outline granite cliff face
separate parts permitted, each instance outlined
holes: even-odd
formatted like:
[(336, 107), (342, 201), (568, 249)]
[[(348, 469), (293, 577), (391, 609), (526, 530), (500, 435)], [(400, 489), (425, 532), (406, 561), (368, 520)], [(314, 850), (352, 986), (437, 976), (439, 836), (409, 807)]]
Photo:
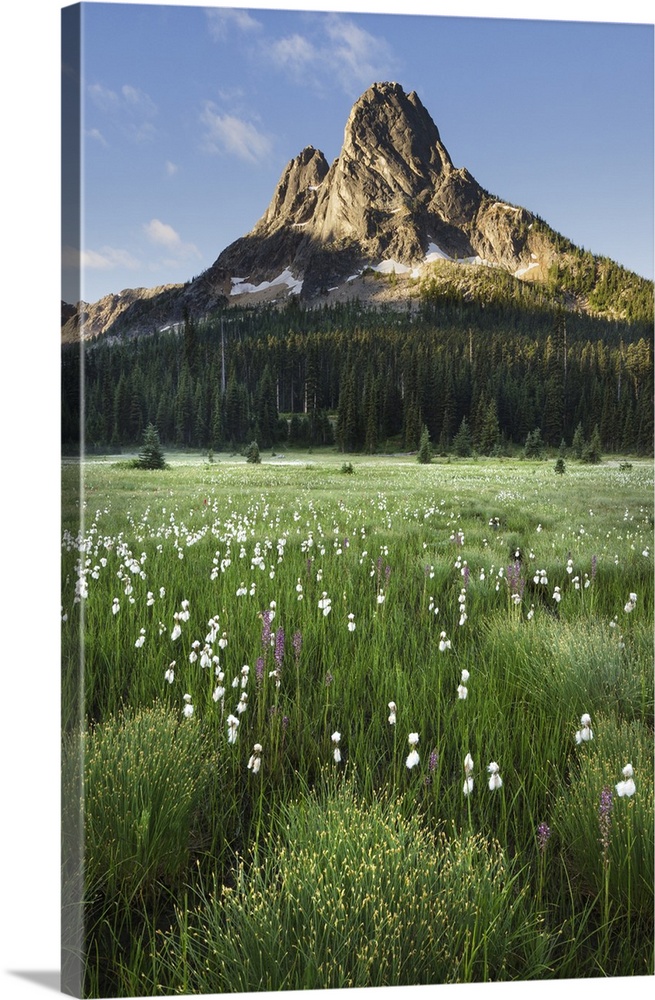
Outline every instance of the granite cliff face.
[[(93, 304), (80, 303), (62, 312), (62, 340), (90, 339), (101, 334), (140, 334), (180, 324), (186, 315), (200, 317), (227, 305), (256, 305), (299, 295), (308, 303), (364, 298), (371, 304), (404, 307), (418, 296), (417, 280), (444, 281), (465, 299), (481, 275), (476, 265), (483, 265), (489, 278), (501, 271), (521, 281), (542, 283), (566, 305), (591, 311), (604, 301), (593, 293), (606, 279), (611, 262), (582, 256), (578, 249), (524, 209), (498, 200), (483, 189), (467, 170), (455, 167), (427, 110), (415, 92), (407, 94), (398, 83), (375, 83), (355, 102), (346, 124), (341, 154), (330, 166), (321, 151), (308, 146), (287, 165), (265, 213), (250, 232), (227, 247), (205, 272), (183, 285), (146, 289), (129, 289)], [(630, 315), (630, 293), (601, 308), (604, 315)], [(371, 282), (367, 276), (375, 271), (397, 276), (392, 282)], [(644, 281), (624, 271), (615, 282)]]
[(343, 147), (339, 156), (329, 168), (322, 153), (309, 147), (288, 164), (267, 211), (249, 234), (222, 251), (215, 265), (254, 288), (286, 270), (302, 284), (302, 296), (309, 298), (369, 266), (392, 260), (403, 267), (413, 268), (423, 263), (429, 253), (448, 259), (479, 259), (514, 272), (535, 263), (528, 236), (531, 214), (491, 198), (466, 169), (455, 168), (434, 123), (415, 92), (406, 94), (398, 83), (378, 83), (369, 88), (354, 105), (345, 128)]

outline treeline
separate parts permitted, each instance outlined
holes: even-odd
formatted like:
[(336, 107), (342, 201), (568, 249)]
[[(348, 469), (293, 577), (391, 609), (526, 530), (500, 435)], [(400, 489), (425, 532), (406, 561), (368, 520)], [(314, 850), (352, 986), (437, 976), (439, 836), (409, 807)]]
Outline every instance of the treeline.
[[(588, 439), (597, 425), (604, 452), (653, 453), (653, 377), (652, 328), (645, 324), (601, 320), (516, 299), (487, 302), (435, 295), (426, 297), (418, 314), (374, 311), (356, 303), (306, 311), (295, 299), (284, 309), (230, 310), (199, 323), (187, 317), (178, 332), (62, 348), (62, 431), (64, 448), (79, 446), (81, 411), (86, 449), (139, 445), (147, 424), (155, 424), (163, 445), (198, 448), (234, 449), (255, 439), (261, 448), (294, 443), (310, 445), (335, 443), (341, 450), (374, 452), (390, 445), (416, 450), (424, 425), (437, 449), (448, 451), (464, 419), (477, 450), (487, 455), (512, 444), (522, 444), (537, 427), (547, 445), (569, 444), (579, 424)], [(80, 370), (83, 374), (84, 406), (80, 408)]]

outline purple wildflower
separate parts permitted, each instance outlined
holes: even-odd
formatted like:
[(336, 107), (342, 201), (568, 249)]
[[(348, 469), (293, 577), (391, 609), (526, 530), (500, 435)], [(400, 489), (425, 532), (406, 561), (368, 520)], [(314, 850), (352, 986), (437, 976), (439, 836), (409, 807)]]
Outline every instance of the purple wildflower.
[(594, 580), (596, 575), (597, 569), (597, 556), (594, 554), (591, 559), (591, 577), (592, 581)]
[(302, 646), (302, 635), (300, 631), (296, 631), (293, 636), (292, 643), (296, 660), (300, 659), (299, 658)]
[(284, 630), (281, 626), (277, 631), (275, 637), (275, 645), (274, 656), (278, 669), (281, 665), (284, 655), (285, 637)]
[(271, 631), (271, 614), (268, 610), (261, 613), (262, 623), (262, 635), (261, 639), (264, 650), (268, 649), (270, 645)]
[(544, 822), (539, 824), (537, 831), (537, 838), (539, 850), (543, 853), (545, 851), (548, 840), (551, 834), (551, 831), (548, 825)]
[(599, 810), (600, 843), (602, 848), (604, 864), (608, 864), (609, 858), (610, 834), (612, 802), (612, 793), (610, 787), (604, 787), (601, 792)]
[(327, 672), (325, 676), (324, 682), (326, 687), (330, 685), (333, 681), (333, 675), (329, 672)]
[(507, 582), (512, 592), (522, 597), (523, 595), (525, 585), (525, 581), (521, 574), (521, 565), (518, 560), (506, 567), (506, 576)]
[(467, 563), (462, 567), (462, 573), (464, 589), (468, 587), (470, 575), (470, 570)]
[(436, 749), (433, 749), (430, 755), (428, 765), (430, 773), (435, 770), (438, 762), (438, 753)]
[(262, 681), (264, 673), (264, 659), (260, 655), (256, 662), (256, 677), (258, 684)]
[(390, 578), (391, 572), (391, 568), (388, 564), (385, 568), (385, 578), (387, 585), (388, 583)]

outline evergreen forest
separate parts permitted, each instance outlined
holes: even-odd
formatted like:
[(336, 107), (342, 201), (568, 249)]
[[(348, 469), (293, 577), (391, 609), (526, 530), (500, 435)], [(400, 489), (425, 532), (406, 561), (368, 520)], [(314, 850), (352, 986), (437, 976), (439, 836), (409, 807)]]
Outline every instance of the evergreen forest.
[(570, 446), (577, 427), (588, 438), (598, 429), (603, 451), (651, 455), (653, 450), (653, 363), (651, 319), (609, 320), (565, 309), (521, 284), (517, 293), (464, 298), (461, 293), (426, 287), (418, 309), (374, 309), (357, 302), (306, 309), (296, 297), (280, 307), (221, 310), (201, 320), (187, 316), (175, 329), (138, 336), (109, 337), (62, 347), (62, 430), (64, 451), (76, 452), (82, 438), (86, 451), (138, 447), (149, 424), (155, 425), (163, 446), (196, 449), (239, 450), (254, 440), (260, 448), (333, 444), (342, 452), (416, 451), (425, 427), (436, 450), (446, 454), (464, 425), (478, 454), (503, 454), (538, 429), (546, 446)]

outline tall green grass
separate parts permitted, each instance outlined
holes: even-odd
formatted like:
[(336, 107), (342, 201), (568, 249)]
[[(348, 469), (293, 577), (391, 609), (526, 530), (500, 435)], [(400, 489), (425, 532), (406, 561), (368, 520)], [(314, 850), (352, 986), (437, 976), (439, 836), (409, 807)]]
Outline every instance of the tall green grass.
[(360, 799), (349, 781), (318, 794), (313, 793), (282, 808), (263, 864), (240, 864), (234, 886), (198, 887), (196, 904), (178, 912), (178, 931), (169, 937), (171, 977), (176, 987), (195, 993), (309, 988), (313, 989), (484, 981), (514, 978), (536, 978), (548, 972), (549, 943), (526, 887), (519, 888), (519, 867), (510, 863), (497, 841), (478, 834), (429, 829), (416, 814), (408, 815), (405, 802), (382, 795)]
[[(324, 456), (314, 468), (219, 463), (145, 474), (93, 464), (86, 469), (84, 533), (65, 535), (62, 640), (65, 749), (84, 771), (88, 995), (132, 995), (210, 988), (214, 991), (320, 985), (476, 981), (481, 979), (643, 974), (652, 971), (652, 783), (646, 779), (653, 732), (653, 652), (652, 469), (580, 468), (559, 478), (540, 463), (458, 463), (421, 467), (391, 460), (356, 463), (350, 477)], [(613, 802), (611, 856), (598, 853), (598, 799), (604, 787), (613, 789), (628, 761), (635, 767), (636, 794)], [(357, 944), (351, 961), (328, 962), (338, 945), (324, 926), (330, 908), (349, 896), (366, 918), (352, 927), (344, 910), (340, 934)], [(79, 629), (84, 642), (83, 732), (75, 710)], [(411, 954), (399, 942), (406, 911), (424, 936)], [(428, 917), (442, 897), (456, 916), (440, 934)], [(595, 739), (579, 747), (574, 740), (583, 713), (590, 713)], [(322, 961), (309, 961), (299, 934), (303, 919), (313, 930), (312, 946)], [(205, 923), (231, 941), (215, 960)], [(246, 693), (235, 742), (229, 742), (227, 720)], [(407, 883), (420, 900), (430, 885), (429, 907), (391, 892)], [(473, 793), (463, 795), (465, 755), (473, 757)], [(419, 764), (408, 769), (409, 733), (418, 733)], [(498, 763), (503, 786), (489, 789), (489, 763)], [(381, 859), (374, 875), (363, 855), (373, 844)], [(247, 768), (255, 743), (262, 745), (260, 771)], [(263, 635), (263, 613), (274, 609), (270, 643)], [(500, 872), (488, 897), (478, 876)], [(394, 975), (379, 959), (384, 943), (394, 958)], [(474, 884), (477, 909), (459, 909)], [(318, 830), (325, 830), (325, 851), (314, 858)], [(315, 900), (321, 864), (330, 877)], [(466, 699), (457, 696), (463, 670), (468, 672)], [(339, 731), (341, 760), (334, 761), (333, 732)], [(286, 949), (277, 979), (268, 967)], [(325, 592), (332, 602), (328, 616), (318, 606)], [(201, 652), (207, 642), (213, 660), (202, 666)], [(536, 831), (545, 823), (551, 835), (542, 843)], [(390, 700), (398, 706), (394, 725), (388, 721)], [(73, 501), (63, 503), (74, 528)], [(460, 624), (462, 590), (467, 618)], [(543, 569), (549, 584), (534, 583)], [(438, 648), (444, 632), (451, 648)]]

